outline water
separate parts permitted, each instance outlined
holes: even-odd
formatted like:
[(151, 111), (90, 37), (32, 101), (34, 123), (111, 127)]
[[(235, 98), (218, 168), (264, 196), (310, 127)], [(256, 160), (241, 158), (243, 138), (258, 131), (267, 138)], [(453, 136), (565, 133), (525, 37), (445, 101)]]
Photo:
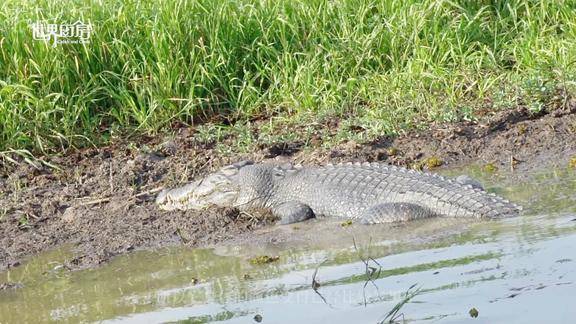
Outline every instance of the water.
[[(526, 213), (521, 217), (494, 222), (475, 222), (452, 220), (421, 221), (399, 226), (360, 226), (342, 227), (338, 222), (325, 222), (274, 229), (294, 236), (294, 242), (264, 246), (225, 246), (214, 249), (164, 249), (153, 252), (139, 252), (118, 258), (98, 269), (74, 272), (62, 268), (61, 263), (70, 255), (66, 248), (39, 256), (22, 266), (0, 274), (0, 281), (23, 282), (25, 288), (0, 292), (0, 323), (81, 322), (109, 322), (148, 323), (167, 322), (202, 323), (214, 321), (230, 323), (255, 323), (254, 316), (261, 315), (263, 323), (377, 323), (410, 291), (420, 289), (418, 294), (399, 311), (407, 321), (457, 323), (470, 319), (469, 309), (479, 310), (478, 323), (524, 323), (563, 322), (576, 317), (573, 302), (576, 290), (576, 171), (559, 170), (527, 175), (523, 181), (485, 175), (474, 169), (472, 174), (488, 183), (489, 188), (525, 206)], [(250, 265), (248, 258), (255, 255), (279, 255), (279, 261), (264, 265)], [(320, 285), (316, 292), (311, 288), (314, 273)]]

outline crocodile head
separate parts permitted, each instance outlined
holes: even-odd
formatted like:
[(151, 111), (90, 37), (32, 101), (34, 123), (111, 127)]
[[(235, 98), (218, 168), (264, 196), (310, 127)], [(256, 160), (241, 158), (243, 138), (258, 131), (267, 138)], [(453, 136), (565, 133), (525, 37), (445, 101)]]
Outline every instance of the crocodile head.
[(243, 161), (225, 167), (214, 173), (210, 174), (203, 179), (194, 181), (182, 187), (170, 190), (164, 190), (156, 197), (156, 202), (161, 209), (166, 210), (174, 210), (178, 209), (183, 210), (191, 209), (196, 210), (202, 210), (211, 206), (217, 206), (226, 207), (233, 206), (238, 198), (240, 189), (236, 183), (235, 179), (240, 169), (247, 165), (254, 164), (250, 161)]

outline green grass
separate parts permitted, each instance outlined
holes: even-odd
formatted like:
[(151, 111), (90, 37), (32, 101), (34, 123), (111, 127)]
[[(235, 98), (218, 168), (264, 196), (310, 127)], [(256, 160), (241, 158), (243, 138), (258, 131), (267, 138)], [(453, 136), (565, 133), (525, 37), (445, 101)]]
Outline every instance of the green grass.
[[(229, 132), (239, 138), (239, 147), (249, 148), (253, 143), (297, 139), (308, 140), (319, 133), (326, 144), (350, 138), (365, 140), (384, 134), (395, 134), (405, 129), (424, 126), (432, 121), (451, 121), (476, 118), (480, 114), (523, 104), (535, 111), (554, 105), (576, 91), (576, 1), (495, 1), (475, 0), (373, 1), (339, 0), (186, 1), (182, 0), (108, 1), (4, 0), (0, 5), (0, 151), (24, 149), (33, 151), (54, 152), (73, 146), (105, 143), (119, 136), (165, 133), (175, 122), (201, 126), (199, 135), (215, 141)], [(89, 45), (65, 44), (53, 48), (32, 38), (30, 24), (41, 19), (56, 23), (70, 23), (79, 19), (92, 22), (95, 29)], [(335, 132), (328, 132), (321, 122), (329, 118), (345, 119)], [(254, 120), (268, 120), (253, 133)], [(293, 128), (302, 124), (305, 135), (295, 135)]]

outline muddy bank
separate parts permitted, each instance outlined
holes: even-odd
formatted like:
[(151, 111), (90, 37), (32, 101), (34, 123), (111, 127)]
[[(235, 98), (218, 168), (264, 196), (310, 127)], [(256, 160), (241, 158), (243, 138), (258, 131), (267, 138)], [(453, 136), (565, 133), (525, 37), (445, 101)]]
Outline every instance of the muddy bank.
[[(570, 158), (576, 154), (576, 101), (570, 101), (560, 109), (535, 115), (522, 108), (483, 118), (480, 122), (463, 122), (454, 124), (432, 125), (429, 130), (410, 132), (395, 138), (384, 137), (369, 143), (343, 143), (331, 149), (305, 148), (298, 143), (281, 143), (268, 147), (263, 147), (257, 152), (232, 157), (219, 155), (214, 148), (213, 143), (203, 143), (195, 139), (193, 130), (182, 128), (174, 140), (167, 141), (157, 138), (144, 139), (138, 144), (120, 143), (107, 147), (78, 151), (63, 157), (53, 157), (46, 161), (58, 166), (60, 171), (47, 167), (35, 168), (23, 162), (19, 166), (3, 163), (0, 178), (0, 270), (19, 265), (26, 257), (65, 244), (71, 244), (76, 254), (66, 265), (73, 270), (98, 265), (117, 255), (137, 249), (145, 249), (173, 245), (206, 246), (240, 237), (251, 237), (245, 234), (274, 222), (265, 215), (245, 215), (229, 209), (211, 210), (207, 212), (166, 212), (158, 210), (152, 200), (162, 187), (173, 187), (228, 163), (243, 159), (264, 160), (288, 160), (305, 164), (347, 161), (378, 161), (426, 169), (435, 165), (442, 169), (470, 163), (488, 164), (496, 170), (515, 170), (510, 174), (521, 176), (523, 171), (556, 165), (566, 166)], [(435, 163), (427, 163), (433, 157)]]

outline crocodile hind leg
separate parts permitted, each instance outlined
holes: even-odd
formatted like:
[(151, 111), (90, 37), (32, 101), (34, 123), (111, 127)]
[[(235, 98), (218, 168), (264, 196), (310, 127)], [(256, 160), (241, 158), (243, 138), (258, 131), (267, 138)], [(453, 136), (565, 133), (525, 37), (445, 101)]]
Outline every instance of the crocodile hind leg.
[(371, 207), (364, 212), (360, 219), (361, 224), (389, 223), (394, 222), (400, 222), (431, 217), (436, 215), (426, 208), (410, 203), (383, 203)]
[(280, 218), (280, 224), (289, 224), (303, 221), (314, 217), (314, 214), (312, 210), (308, 205), (295, 201), (290, 201), (281, 204), (272, 208), (272, 213), (276, 216)]

